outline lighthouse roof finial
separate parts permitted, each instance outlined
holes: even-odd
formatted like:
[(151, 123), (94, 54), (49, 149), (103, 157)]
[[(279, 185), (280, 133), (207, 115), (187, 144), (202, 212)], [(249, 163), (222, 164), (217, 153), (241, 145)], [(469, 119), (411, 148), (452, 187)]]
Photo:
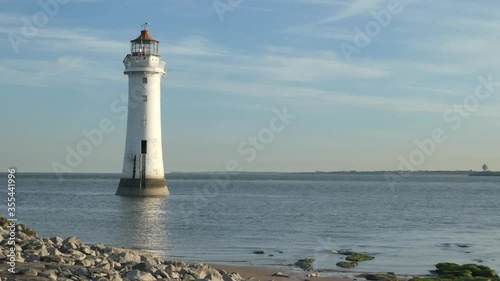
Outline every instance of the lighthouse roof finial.
[(146, 23), (142, 25), (143, 29), (140, 36), (133, 40), (131, 40), (132, 43), (136, 42), (153, 41), (159, 43), (159, 41), (155, 39), (150, 35), (149, 30), (150, 25), (147, 21)]

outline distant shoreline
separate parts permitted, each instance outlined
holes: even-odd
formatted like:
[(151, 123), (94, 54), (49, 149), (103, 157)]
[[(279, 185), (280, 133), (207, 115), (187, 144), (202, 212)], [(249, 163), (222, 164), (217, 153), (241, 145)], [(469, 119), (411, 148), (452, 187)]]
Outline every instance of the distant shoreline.
[(484, 172), (475, 172), (468, 175), (470, 176), (500, 176), (500, 172), (486, 171)]
[[(185, 175), (211, 175), (215, 174), (238, 175), (370, 175), (399, 174), (424, 175), (451, 175), (474, 176), (500, 176), (500, 171), (489, 171), (457, 170), (431, 170), (409, 171), (382, 171), (326, 171), (304, 172), (263, 172), (249, 171), (235, 172), (215, 171), (193, 172), (171, 172), (166, 174), (167, 177), (173, 177)], [(83, 172), (81, 173), (65, 173), (61, 174), (62, 177), (69, 176), (90, 175), (113, 176), (119, 177), (122, 173), (109, 173), (87, 172)], [(52, 172), (19, 172), (19, 174), (30, 175), (52, 175), (56, 176), (56, 174)], [(7, 174), (4, 172), (0, 172), (0, 175)]]

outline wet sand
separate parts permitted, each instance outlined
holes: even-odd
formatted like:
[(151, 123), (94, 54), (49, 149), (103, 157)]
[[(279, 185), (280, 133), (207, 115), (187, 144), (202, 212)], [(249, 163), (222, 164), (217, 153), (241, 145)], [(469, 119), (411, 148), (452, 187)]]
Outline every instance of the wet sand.
[[(264, 267), (252, 266), (233, 265), (215, 264), (209, 264), (212, 268), (222, 269), (228, 272), (236, 272), (240, 274), (245, 279), (253, 277), (262, 281), (267, 281), (271, 280), (278, 281), (306, 280), (315, 281), (313, 280), (322, 281), (336, 281), (357, 280), (356, 278), (350, 277), (333, 276), (319, 277), (305, 277), (309, 272), (301, 271), (296, 271), (283, 268)], [(289, 278), (285, 277), (271, 276), (277, 272), (281, 272), (289, 276)]]

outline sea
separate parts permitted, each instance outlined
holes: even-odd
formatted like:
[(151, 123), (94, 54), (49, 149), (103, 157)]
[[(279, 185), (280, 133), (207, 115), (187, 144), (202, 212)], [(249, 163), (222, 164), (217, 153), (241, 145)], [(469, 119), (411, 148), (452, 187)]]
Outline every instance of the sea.
[[(376, 258), (371, 261), (361, 262), (357, 268), (346, 270), (350, 272), (392, 272), (403, 275), (426, 275), (439, 262), (471, 263), (484, 264), (500, 272), (500, 177), (471, 177), (464, 175), (434, 175), (416, 174), (401, 178), (396, 182), (388, 182), (384, 173), (246, 173), (238, 174), (212, 173), (176, 173), (167, 175), (167, 182), (171, 195), (166, 198), (128, 198), (115, 195), (120, 174), (69, 174), (60, 179), (55, 174), (18, 173), (16, 185), (16, 216), (20, 222), (34, 229), (43, 237), (59, 236), (63, 237), (78, 236), (85, 244), (102, 243), (112, 246), (146, 250), (167, 259), (224, 264), (263, 266), (290, 269), (297, 260), (303, 258), (315, 258), (314, 269), (325, 272), (343, 270), (335, 265), (345, 257), (335, 252), (342, 249), (369, 253)], [(0, 201), (6, 202), (7, 190), (0, 197)], [(6, 205), (0, 213), (6, 215)]]

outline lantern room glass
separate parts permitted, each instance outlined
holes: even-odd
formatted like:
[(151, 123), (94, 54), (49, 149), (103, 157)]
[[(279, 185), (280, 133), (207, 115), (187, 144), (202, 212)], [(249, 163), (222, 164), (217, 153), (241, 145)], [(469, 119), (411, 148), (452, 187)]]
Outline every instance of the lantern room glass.
[(158, 42), (154, 41), (147, 41), (139, 42), (141, 41), (137, 42), (132, 42), (131, 45), (131, 54), (135, 56), (142, 56), (151, 54), (154, 55), (158, 55)]

